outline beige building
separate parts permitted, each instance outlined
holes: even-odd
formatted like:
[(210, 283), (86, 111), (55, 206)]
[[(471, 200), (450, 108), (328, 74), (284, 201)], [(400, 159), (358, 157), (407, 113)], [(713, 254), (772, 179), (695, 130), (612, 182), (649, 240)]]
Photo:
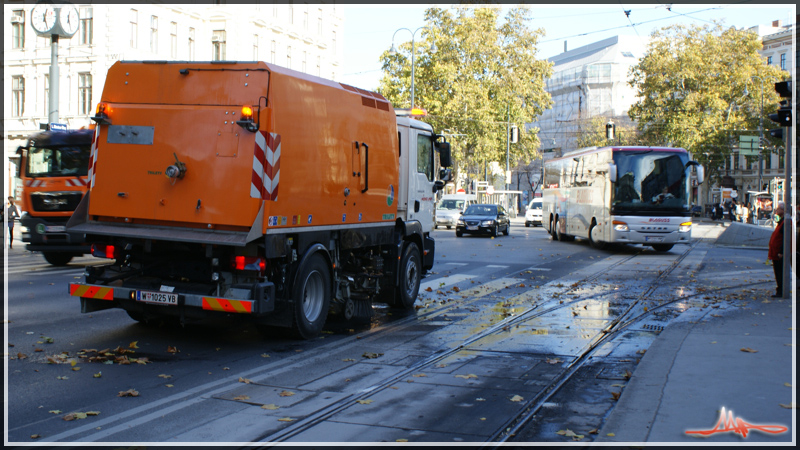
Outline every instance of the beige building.
[[(343, 56), (343, 8), (334, 4), (279, 4), (275, 2), (225, 5), (195, 4), (168, 5), (144, 3), (128, 4), (75, 4), (79, 11), (80, 25), (76, 34), (70, 39), (61, 38), (58, 45), (59, 65), (58, 122), (66, 124), (70, 129), (88, 126), (101, 95), (108, 68), (118, 60), (163, 60), (208, 61), (217, 60), (264, 61), (334, 80), (341, 76)], [(51, 46), (49, 38), (37, 36), (31, 25), (33, 3), (17, 1), (3, 4), (4, 38), (4, 61), (3, 168), (6, 193), (15, 191), (15, 150), (28, 136), (48, 122), (48, 98)]]

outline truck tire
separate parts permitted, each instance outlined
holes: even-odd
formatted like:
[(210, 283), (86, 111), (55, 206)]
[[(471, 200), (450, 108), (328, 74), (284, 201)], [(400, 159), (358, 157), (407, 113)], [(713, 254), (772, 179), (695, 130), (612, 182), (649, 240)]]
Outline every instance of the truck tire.
[(297, 275), (295, 279), (292, 297), (294, 306), (294, 315), (293, 328), (297, 335), (304, 339), (310, 339), (316, 337), (321, 331), (325, 323), (329, 310), (331, 298), (331, 274), (328, 265), (323, 257), (319, 253), (310, 256), (308, 261)]
[(408, 242), (404, 248), (399, 269), (399, 284), (395, 305), (396, 307), (408, 310), (412, 309), (418, 294), (421, 282), (422, 266), (419, 248), (415, 242)]
[(73, 255), (68, 253), (54, 252), (43, 252), (43, 255), (47, 262), (55, 266), (65, 266), (73, 259)]

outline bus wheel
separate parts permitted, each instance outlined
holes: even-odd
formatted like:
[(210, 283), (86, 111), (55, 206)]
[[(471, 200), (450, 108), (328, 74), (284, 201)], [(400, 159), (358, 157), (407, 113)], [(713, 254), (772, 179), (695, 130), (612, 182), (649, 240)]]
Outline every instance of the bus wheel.
[(558, 237), (556, 231), (555, 224), (552, 218), (551, 217), (550, 224), (550, 229), (549, 229), (552, 241), (553, 240), (558, 240)]
[(593, 222), (590, 228), (589, 233), (589, 238), (590, 244), (594, 249), (602, 250), (606, 248), (606, 243), (600, 240), (599, 239), (599, 232), (597, 224)]
[(294, 313), (294, 330), (302, 339), (310, 339), (315, 337), (321, 332), (328, 314), (331, 296), (330, 287), (331, 274), (327, 264), (321, 254), (314, 254), (296, 278), (293, 291)]
[(561, 232), (561, 225), (562, 219), (559, 218), (556, 223), (555, 226), (555, 240), (560, 241), (567, 241), (566, 236), (565, 234)]
[(651, 246), (653, 247), (653, 249), (658, 252), (666, 252), (673, 248), (674, 244), (655, 244)]

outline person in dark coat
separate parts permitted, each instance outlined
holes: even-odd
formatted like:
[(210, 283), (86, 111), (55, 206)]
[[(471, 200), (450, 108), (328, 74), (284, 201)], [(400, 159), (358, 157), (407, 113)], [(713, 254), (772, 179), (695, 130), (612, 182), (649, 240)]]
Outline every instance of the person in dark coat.
[(784, 215), (784, 202), (779, 202), (774, 212), (774, 220), (777, 224), (769, 240), (768, 255), (768, 259), (772, 261), (777, 287), (776, 294), (771, 297), (778, 298), (783, 297), (783, 293), (784, 247), (784, 225), (786, 221)]

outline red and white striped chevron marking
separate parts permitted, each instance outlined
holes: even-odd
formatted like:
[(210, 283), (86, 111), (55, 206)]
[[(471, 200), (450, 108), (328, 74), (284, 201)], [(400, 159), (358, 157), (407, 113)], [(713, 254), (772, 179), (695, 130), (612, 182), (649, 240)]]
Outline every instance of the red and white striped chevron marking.
[(35, 180), (33, 180), (28, 179), (23, 182), (24, 186), (29, 187), (45, 187), (47, 184), (45, 180), (33, 179)]
[(88, 179), (84, 178), (73, 178), (65, 180), (65, 182), (66, 186), (75, 187), (87, 187), (88, 185)]
[(98, 145), (100, 129), (101, 128), (97, 127), (93, 136), (92, 140), (89, 163), (88, 180), (88, 184), (90, 189), (94, 187), (95, 181), (95, 172), (96, 166)]
[(259, 131), (256, 134), (251, 185), (251, 197), (277, 201), (280, 170), (281, 137), (278, 134)]

